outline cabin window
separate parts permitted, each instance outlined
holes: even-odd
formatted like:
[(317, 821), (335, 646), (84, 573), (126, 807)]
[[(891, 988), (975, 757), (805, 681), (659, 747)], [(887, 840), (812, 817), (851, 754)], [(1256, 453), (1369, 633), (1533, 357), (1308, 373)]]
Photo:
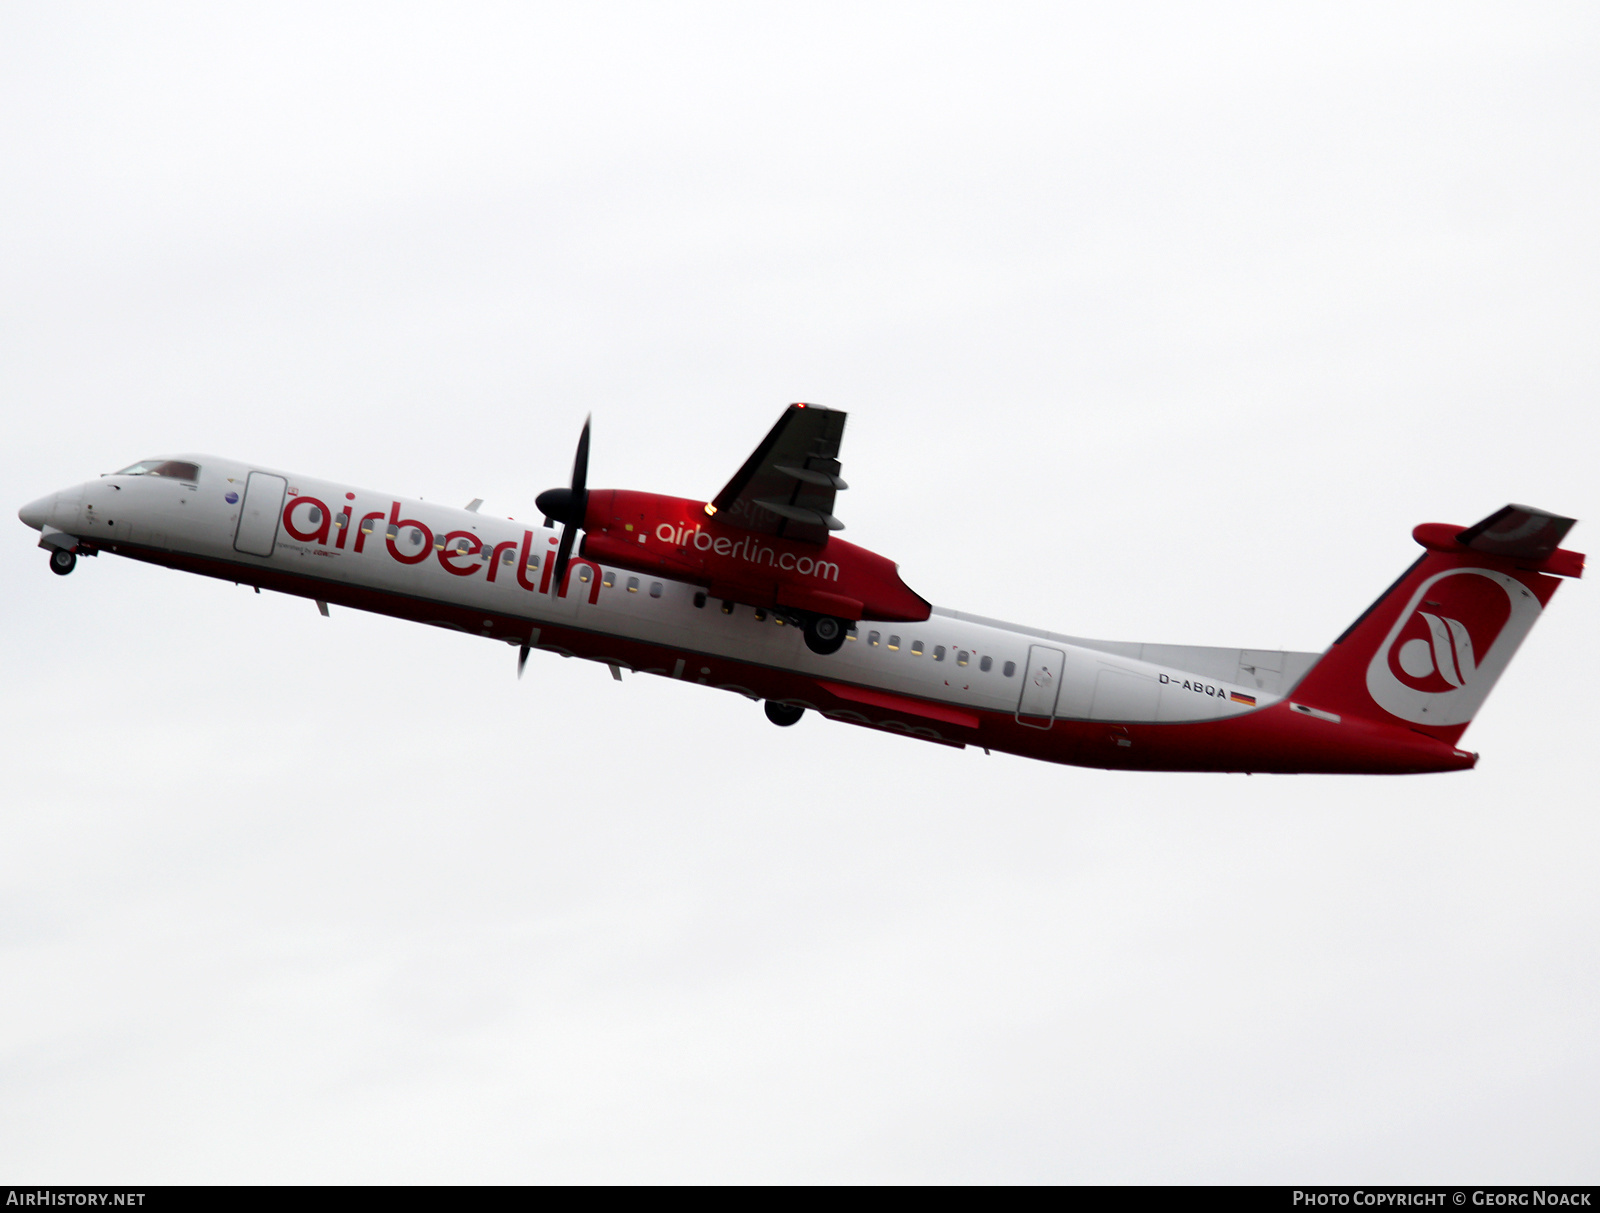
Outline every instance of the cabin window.
[(767, 617), (767, 613), (765, 609), (757, 608), (754, 613), (754, 617), (757, 622), (764, 622)]
[(626, 587), (627, 592), (632, 593), (637, 592), (640, 586), (640, 579), (635, 576), (628, 579)]
[(855, 641), (859, 639), (857, 624), (851, 623), (848, 627), (845, 638), (849, 641)]
[(957, 657), (958, 666), (966, 667), (969, 663), (969, 652), (964, 650), (959, 650)]
[[(508, 565), (514, 562), (515, 558), (515, 551), (509, 548), (502, 553), (501, 562)], [(530, 560), (531, 567), (538, 568), (536, 556)]]
[(934, 652), (934, 657), (935, 661), (941, 662), (945, 660), (946, 654), (945, 646), (940, 645), (935, 647)]
[(661, 598), (663, 590), (663, 583), (657, 581), (651, 583), (649, 594), (653, 598)]
[(900, 646), (900, 637), (897, 635), (891, 635), (888, 640), (887, 647), (891, 650), (898, 651)]
[[(529, 567), (535, 570), (540, 569), (540, 557), (536, 554), (530, 556), (529, 561)], [(509, 550), (505, 557), (506, 562), (509, 563), (513, 560), (513, 555)]]
[(411, 528), (409, 534), (409, 541), (412, 543), (422, 543), (422, 533), (420, 529), (416, 528)]
[(704, 608), (707, 601), (707, 596), (705, 592), (701, 591), (694, 594), (694, 604), (696, 608)]
[(734, 603), (728, 599), (721, 602), (721, 612), (725, 615), (731, 615), (733, 611)]
[(386, 534), (388, 539), (392, 541), (397, 539), (399, 532), (396, 524), (390, 523), (387, 528)]
[(374, 528), (373, 520), (369, 519), (362, 523), (360, 530), (363, 535), (370, 535)]
[(583, 583), (588, 583), (591, 579), (591, 570), (586, 566), (580, 566), (579, 573), (579, 580)]
[(923, 642), (919, 639), (914, 639), (911, 646), (911, 654), (919, 656), (923, 655)]
[(993, 663), (992, 657), (988, 656), (983, 656), (980, 662), (980, 672), (988, 672), (992, 669)]
[(615, 572), (611, 570), (607, 570), (604, 575), (602, 582), (603, 588), (613, 588), (615, 584)]
[(193, 482), (198, 481), (199, 471), (198, 465), (190, 462), (173, 460), (145, 460), (120, 470), (114, 474), (131, 476), (142, 475)]
[(1005, 677), (1011, 677), (1015, 674), (1016, 664), (1014, 661), (1008, 661), (1004, 663), (1002, 672)]
[(322, 521), (322, 511), (318, 508), (314, 506), (309, 509), (309, 519), (312, 526), (319, 526)]
[(875, 647), (880, 644), (880, 633), (874, 630), (869, 633), (868, 640), (869, 646)]

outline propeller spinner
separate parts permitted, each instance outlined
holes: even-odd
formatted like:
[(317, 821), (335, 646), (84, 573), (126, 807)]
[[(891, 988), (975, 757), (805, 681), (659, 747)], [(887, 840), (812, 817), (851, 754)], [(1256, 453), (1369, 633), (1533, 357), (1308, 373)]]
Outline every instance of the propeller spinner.
[(551, 588), (553, 593), (559, 593), (570, 560), (576, 532), (583, 524), (587, 508), (587, 468), (590, 437), (590, 420), (587, 416), (577, 446), (570, 487), (548, 489), (537, 496), (536, 504), (546, 517), (561, 522), (563, 528), (555, 559)]

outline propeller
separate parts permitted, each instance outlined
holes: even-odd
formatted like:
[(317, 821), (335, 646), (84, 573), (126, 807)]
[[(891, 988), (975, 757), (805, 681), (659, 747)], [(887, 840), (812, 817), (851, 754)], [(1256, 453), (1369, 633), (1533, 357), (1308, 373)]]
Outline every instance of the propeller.
[(517, 676), (520, 681), (531, 649), (530, 644), (524, 643), (520, 647), (517, 665)]
[(536, 504), (546, 517), (562, 522), (563, 529), (555, 559), (551, 592), (559, 594), (569, 563), (577, 529), (581, 527), (586, 516), (587, 502), (586, 480), (590, 437), (590, 418), (586, 418), (577, 446), (570, 487), (548, 489), (537, 496)]

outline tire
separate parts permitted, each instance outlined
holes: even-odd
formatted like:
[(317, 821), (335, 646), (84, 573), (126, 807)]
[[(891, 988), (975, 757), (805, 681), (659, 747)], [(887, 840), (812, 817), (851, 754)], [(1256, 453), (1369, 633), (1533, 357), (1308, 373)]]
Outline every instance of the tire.
[(790, 727), (799, 721), (805, 712), (804, 708), (785, 704), (772, 700), (767, 700), (764, 704), (764, 710), (767, 717), (772, 723), (780, 727)]
[(807, 647), (813, 652), (822, 655), (829, 655), (838, 651), (844, 643), (848, 633), (849, 625), (847, 621), (827, 615), (817, 615), (809, 618), (805, 625), (804, 636)]
[(55, 574), (63, 576), (70, 574), (75, 568), (77, 561), (76, 553), (63, 549), (57, 548), (52, 550), (49, 561), (51, 570)]

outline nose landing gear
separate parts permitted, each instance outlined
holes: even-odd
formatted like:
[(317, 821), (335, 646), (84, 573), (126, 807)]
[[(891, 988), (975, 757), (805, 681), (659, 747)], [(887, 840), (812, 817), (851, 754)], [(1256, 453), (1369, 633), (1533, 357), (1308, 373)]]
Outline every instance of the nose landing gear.
[(772, 723), (781, 727), (788, 727), (798, 722), (804, 714), (805, 708), (783, 704), (773, 700), (766, 700), (764, 704), (764, 710), (767, 717)]
[(77, 562), (77, 557), (74, 552), (60, 548), (56, 548), (51, 551), (49, 563), (52, 572), (58, 575), (65, 576), (73, 571)]

